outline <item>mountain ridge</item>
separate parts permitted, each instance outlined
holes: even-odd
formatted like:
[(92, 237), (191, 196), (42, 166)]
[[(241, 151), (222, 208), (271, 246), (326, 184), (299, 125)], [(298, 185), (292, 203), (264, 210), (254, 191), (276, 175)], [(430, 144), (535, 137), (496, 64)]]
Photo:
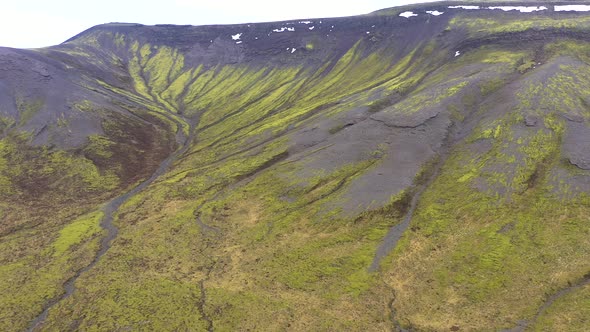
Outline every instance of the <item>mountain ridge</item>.
[[(412, 330), (587, 329), (589, 226), (588, 221), (590, 180), (588, 156), (590, 105), (589, 13), (582, 12), (475, 10), (448, 7), (465, 5), (500, 6), (509, 2), (438, 2), (392, 8), (362, 16), (217, 26), (110, 24), (93, 27), (56, 46), (32, 50), (0, 49), (0, 281), (0, 330), (148, 329), (153, 330)], [(547, 6), (581, 3), (510, 2), (510, 6)]]

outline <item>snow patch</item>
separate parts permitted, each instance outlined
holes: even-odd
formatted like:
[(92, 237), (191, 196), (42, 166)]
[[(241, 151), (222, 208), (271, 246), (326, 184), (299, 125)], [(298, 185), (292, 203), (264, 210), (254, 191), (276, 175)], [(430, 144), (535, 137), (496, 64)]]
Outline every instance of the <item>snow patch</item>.
[(296, 48), (292, 48), (291, 50), (291, 54), (293, 54), (297, 49)]
[[(510, 11), (514, 10), (518, 11), (522, 13), (527, 13), (546, 10), (549, 9), (545, 6), (495, 6), (485, 7), (466, 5), (459, 5), (457, 6), (448, 6), (448, 8), (453, 9), (477, 10), (484, 9), (491, 9), (489, 10), (499, 9), (505, 11)], [(558, 7), (589, 7), (585, 11), (590, 10), (590, 6), (582, 6), (573, 5), (569, 6), (555, 6)], [(569, 10), (575, 10), (574, 8)]]
[(432, 11), (426, 11), (426, 13), (427, 13), (434, 16), (438, 16), (444, 14), (444, 12), (440, 12), (436, 10)]
[(366, 34), (370, 34), (370, 31), (367, 31)]
[(461, 5), (457, 6), (450, 6), (447, 8), (454, 9), (458, 9), (475, 10), (480, 9), (480, 6), (472, 6), (464, 5)]
[(279, 33), (282, 32), (287, 31), (294, 32), (295, 30), (295, 28), (293, 27), (282, 27), (279, 29), (274, 29), (271, 31)]
[(493, 6), (491, 7), (487, 7), (487, 9), (492, 9), (492, 10), (496, 9), (500, 9), (504, 11), (509, 11), (516, 10), (522, 13), (528, 13), (538, 11), (547, 10), (547, 7), (543, 6)]
[(557, 6), (558, 5), (554, 6), (554, 8), (555, 11), (579, 11), (583, 12), (590, 11), (590, 5), (567, 5)]
[(231, 35), (233, 41), (234, 40), (240, 40), (242, 33), (237, 33), (239, 34)]
[(456, 57), (461, 55), (460, 51), (456, 51), (454, 56)]
[(237, 41), (236, 44), (241, 44), (243, 42), (241, 41)]
[(405, 11), (407, 12), (403, 12), (399, 14), (399, 16), (407, 18), (414, 16), (418, 16), (418, 15), (410, 11)]
[(313, 22), (311, 21), (301, 21), (298, 23), (305, 24), (310, 24)]
[(316, 26), (312, 26), (308, 28), (309, 30), (313, 30), (315, 27)]

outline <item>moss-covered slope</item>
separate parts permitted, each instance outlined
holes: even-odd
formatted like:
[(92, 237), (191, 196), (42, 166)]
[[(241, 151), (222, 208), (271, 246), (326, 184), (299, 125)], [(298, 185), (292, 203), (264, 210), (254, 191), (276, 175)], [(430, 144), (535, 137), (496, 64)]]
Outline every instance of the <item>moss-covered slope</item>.
[[(94, 27), (60, 45), (38, 50), (0, 49), (0, 330), (171, 330), (314, 330), (375, 331), (405, 329), (420, 331), (495, 330), (589, 330), (590, 234), (590, 107), (590, 16), (583, 12), (557, 12), (551, 4), (518, 4), (550, 7), (530, 13), (492, 9), (449, 8), (458, 3), (437, 3), (394, 8), (359, 17), (206, 27), (111, 24)], [(418, 16), (398, 16), (408, 10)]]

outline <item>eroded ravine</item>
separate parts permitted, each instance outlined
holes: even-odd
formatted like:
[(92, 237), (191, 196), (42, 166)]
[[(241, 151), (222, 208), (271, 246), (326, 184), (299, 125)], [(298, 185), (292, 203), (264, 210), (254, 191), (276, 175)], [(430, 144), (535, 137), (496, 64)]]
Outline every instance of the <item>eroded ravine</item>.
[[(196, 304), (197, 310), (206, 324), (206, 330), (209, 332), (214, 332), (214, 325), (213, 320), (206, 311), (207, 291), (206, 293), (205, 283), (209, 281), (212, 273), (217, 263), (215, 259), (205, 267), (205, 277), (199, 282), (200, 292), (200, 297)], [(221, 190), (210, 199), (204, 202), (199, 205), (194, 212), (197, 225), (199, 226), (204, 234), (209, 234), (218, 237), (222, 231), (218, 228), (204, 223), (200, 217), (202, 208), (206, 203), (216, 199), (222, 192)], [(207, 248), (210, 248), (210, 243), (208, 239), (205, 243)]]
[[(453, 147), (466, 139), (473, 129), (473, 125), (466, 125), (473, 121), (474, 116), (482, 103), (484, 105), (486, 101), (494, 98), (495, 94), (491, 94), (486, 97), (466, 110), (464, 118), (459, 122), (453, 122), (447, 127), (447, 131), (437, 152), (437, 156), (431, 161), (435, 161), (426, 170), (426, 177), (420, 180), (416, 179), (416, 183), (413, 188), (409, 188), (409, 193), (412, 197), (409, 207), (401, 223), (392, 226), (377, 249), (373, 260), (368, 270), (370, 272), (376, 272), (379, 268), (382, 259), (394, 250), (402, 236), (410, 224), (418, 204), (423, 193), (437, 178)], [(505, 81), (507, 85), (518, 79), (518, 76), (513, 76)], [(418, 126), (423, 126), (428, 122), (436, 118), (441, 114), (437, 114)], [(378, 120), (371, 118), (373, 120)]]
[(414, 213), (419, 200), (427, 185), (421, 185), (413, 196), (411, 200), (410, 206), (402, 222), (397, 224), (390, 228), (388, 232), (377, 249), (373, 260), (369, 268), (369, 272), (374, 272), (378, 270), (382, 259), (390, 253), (394, 249), (411, 222)]
[(437, 177), (443, 164), (445, 163), (449, 152), (448, 144), (444, 144), (439, 153), (429, 175), (424, 183), (418, 185), (414, 188), (412, 198), (408, 209), (401, 223), (399, 223), (391, 227), (386, 235), (377, 249), (372, 262), (368, 270), (370, 272), (376, 272), (379, 268), (382, 259), (390, 253), (396, 246), (410, 224), (421, 197), (424, 192), (432, 183)]
[(558, 291), (546, 299), (544, 303), (540, 306), (535, 315), (531, 320), (521, 322), (517, 327), (510, 329), (504, 330), (504, 332), (523, 332), (530, 329), (528, 328), (534, 328), (534, 327), (539, 318), (557, 301), (561, 298), (571, 293), (572, 292), (590, 284), (590, 271), (581, 279), (578, 282)]
[[(160, 164), (156, 170), (151, 176), (129, 191), (111, 200), (102, 208), (103, 216), (100, 223), (101, 228), (108, 233), (102, 238), (99, 250), (90, 264), (79, 270), (70, 278), (64, 283), (64, 293), (60, 296), (51, 300), (45, 307), (42, 313), (35, 318), (31, 323), (26, 331), (33, 331), (40, 327), (46, 319), (51, 309), (59, 303), (72, 295), (76, 291), (75, 284), (81, 275), (94, 267), (111, 247), (113, 240), (118, 236), (118, 229), (113, 223), (115, 214), (122, 205), (149, 186), (159, 177), (164, 174), (176, 159), (187, 151), (195, 135), (198, 119), (193, 121), (190, 127), (190, 132), (188, 136), (183, 132), (181, 124), (177, 122), (178, 128), (176, 138), (177, 142), (180, 146), (164, 160)], [(190, 123), (189, 119), (182, 118), (188, 123)]]

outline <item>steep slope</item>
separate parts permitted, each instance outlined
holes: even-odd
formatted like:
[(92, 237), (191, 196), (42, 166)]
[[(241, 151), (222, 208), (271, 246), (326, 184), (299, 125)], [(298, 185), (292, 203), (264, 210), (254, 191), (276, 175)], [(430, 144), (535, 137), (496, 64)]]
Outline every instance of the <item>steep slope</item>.
[(508, 10), (502, 3), (486, 3), (473, 10), (458, 3), (435, 3), (393, 8), (358, 17), (222, 26), (147, 26), (117, 23), (94, 27), (60, 45), (38, 50), (0, 49), (0, 237), (0, 330), (398, 330), (587, 330), (590, 236), (589, 212), (590, 16), (585, 12), (559, 10), (567, 4), (521, 3), (532, 10)]

